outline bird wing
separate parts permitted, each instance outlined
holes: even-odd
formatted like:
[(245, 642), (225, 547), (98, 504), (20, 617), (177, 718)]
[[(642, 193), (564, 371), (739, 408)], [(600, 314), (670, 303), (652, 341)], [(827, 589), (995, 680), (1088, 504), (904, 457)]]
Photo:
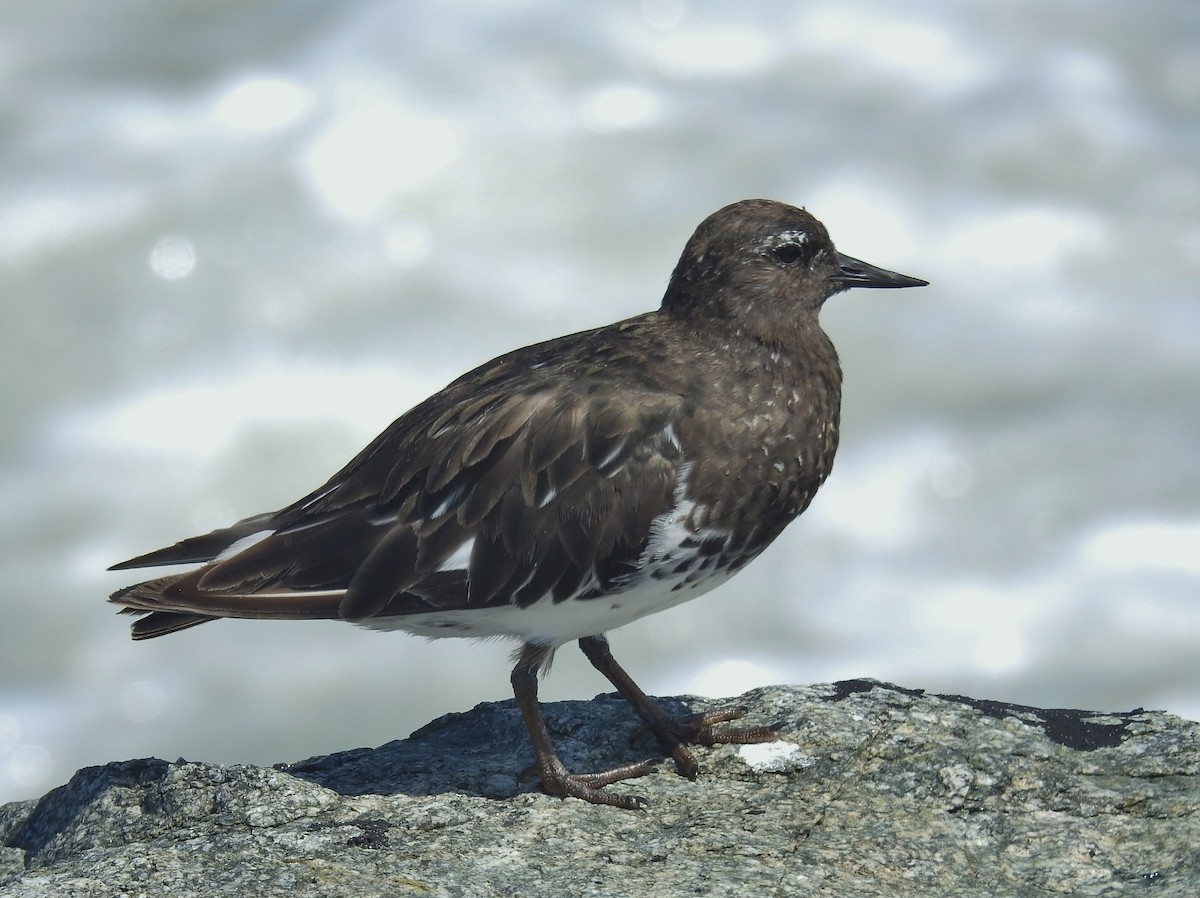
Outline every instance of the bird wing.
[(135, 624), (135, 637), (159, 635), (216, 617), (341, 618), (358, 621), (374, 616), (473, 608), (606, 592), (637, 570), (655, 519), (673, 506), (684, 458), (677, 432), (686, 410), (683, 398), (655, 392), (620, 392), (601, 377), (566, 384), (549, 376), (535, 382), (511, 376), (512, 364), (472, 372), (400, 418), (322, 487), (288, 507), (123, 563), (116, 568), (207, 561), (199, 570), (149, 581), (115, 593), (111, 600), (135, 612), (157, 612)]

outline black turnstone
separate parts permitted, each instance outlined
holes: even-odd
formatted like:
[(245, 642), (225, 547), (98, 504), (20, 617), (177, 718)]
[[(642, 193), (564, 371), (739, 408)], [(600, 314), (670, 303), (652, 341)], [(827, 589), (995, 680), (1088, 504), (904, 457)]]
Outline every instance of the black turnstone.
[(133, 639), (155, 638), (219, 618), (340, 619), (377, 629), (399, 629), (429, 637), (509, 637), (520, 642), (510, 680), (535, 750), (537, 774), (548, 792), (626, 808), (644, 807), (642, 799), (601, 787), (650, 772), (652, 761), (598, 773), (570, 773), (557, 757), (538, 703), (537, 682), (557, 647), (573, 640), (630, 703), (683, 774), (694, 779), (699, 767), (688, 745), (769, 741), (772, 729), (721, 727), (737, 710), (675, 721), (644, 693), (611, 656), (604, 632), (699, 596), (725, 581), (768, 546), (809, 504), (830, 470), (837, 445), (842, 374), (834, 347), (817, 322), (824, 300), (851, 287), (901, 288), (927, 283), (838, 254), (823, 225), (804, 210), (772, 201), (750, 200), (726, 206), (701, 223), (686, 245), (658, 310), (611, 325), (515, 350), (474, 369), (403, 415), (326, 483), (292, 505), (115, 565), (112, 570), (199, 563), (200, 568), (143, 582), (112, 594), (111, 601), (142, 617), (132, 624)]

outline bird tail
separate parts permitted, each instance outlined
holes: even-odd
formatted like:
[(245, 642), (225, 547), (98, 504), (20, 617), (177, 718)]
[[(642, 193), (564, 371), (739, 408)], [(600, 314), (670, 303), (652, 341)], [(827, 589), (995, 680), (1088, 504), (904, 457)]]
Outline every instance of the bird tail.
[(338, 609), (345, 593), (344, 589), (302, 591), (282, 589), (243, 593), (216, 592), (197, 589), (198, 571), (165, 576), (126, 587), (112, 594), (108, 601), (121, 606), (122, 613), (145, 615), (131, 625), (132, 639), (141, 640), (165, 635), (221, 618), (294, 620), (311, 619), (339, 619)]

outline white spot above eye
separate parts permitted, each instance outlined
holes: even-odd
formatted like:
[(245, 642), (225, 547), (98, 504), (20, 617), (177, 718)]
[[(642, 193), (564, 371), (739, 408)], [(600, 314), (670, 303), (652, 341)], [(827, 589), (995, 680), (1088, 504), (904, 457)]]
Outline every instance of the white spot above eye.
[(785, 244), (794, 243), (800, 245), (804, 244), (809, 238), (808, 233), (802, 230), (790, 230), (779, 233), (775, 238), (778, 244)]

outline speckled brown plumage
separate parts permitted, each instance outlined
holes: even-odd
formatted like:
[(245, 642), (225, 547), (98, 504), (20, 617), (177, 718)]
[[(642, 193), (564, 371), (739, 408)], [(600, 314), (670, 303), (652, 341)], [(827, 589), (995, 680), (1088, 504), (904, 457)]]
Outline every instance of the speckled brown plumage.
[(825, 299), (851, 286), (900, 287), (924, 284), (838, 254), (820, 222), (801, 209), (754, 199), (729, 206), (706, 218), (686, 245), (659, 310), (611, 325), (518, 349), (470, 371), (401, 417), (322, 487), (285, 508), (123, 563), (116, 569), (203, 562), (197, 570), (140, 583), (115, 593), (110, 600), (143, 617), (133, 624), (133, 638), (151, 638), (219, 618), (332, 618), (438, 636), (510, 636), (525, 644), (512, 679), (537, 751), (539, 772), (548, 791), (629, 807), (638, 799), (601, 790), (607, 782), (644, 773), (643, 766), (593, 776), (568, 774), (554, 755), (536, 703), (536, 676), (558, 644), (577, 639), (590, 659), (631, 701), (686, 774), (695, 775), (695, 762), (685, 743), (767, 738), (769, 733), (670, 722), (609, 656), (602, 632), (707, 591), (753, 559), (808, 505), (829, 472), (837, 446), (841, 373), (833, 346), (817, 322)]

